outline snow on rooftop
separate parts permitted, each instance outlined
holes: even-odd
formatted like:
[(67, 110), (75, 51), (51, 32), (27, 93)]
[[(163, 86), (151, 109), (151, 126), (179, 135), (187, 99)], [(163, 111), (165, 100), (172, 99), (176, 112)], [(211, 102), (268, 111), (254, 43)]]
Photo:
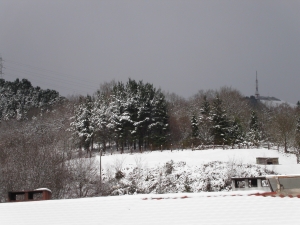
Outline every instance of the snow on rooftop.
[(50, 189), (46, 188), (37, 188), (39, 189), (35, 189), (35, 191), (47, 191), (52, 192)]
[(30, 225), (34, 224), (45, 225), (51, 225), (55, 224), (64, 225), (70, 224), (75, 225), (80, 225), (84, 224), (93, 225), (97, 225), (130, 224), (128, 225), (155, 224), (187, 224), (191, 225), (196, 224), (216, 224), (220, 225), (249, 224), (298, 224), (300, 219), (299, 209), (300, 207), (300, 198), (250, 196), (240, 193), (236, 193), (238, 196), (231, 196), (235, 192), (218, 194), (214, 193), (180, 194), (122, 196), (110, 197), (100, 197), (80, 199), (62, 200), (54, 200), (33, 202), (7, 203), (0, 204), (0, 209), (1, 225)]

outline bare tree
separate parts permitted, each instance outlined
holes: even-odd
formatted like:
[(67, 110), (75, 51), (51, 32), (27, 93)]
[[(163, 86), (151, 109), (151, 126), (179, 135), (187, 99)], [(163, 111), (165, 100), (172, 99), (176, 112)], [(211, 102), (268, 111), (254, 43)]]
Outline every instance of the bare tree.
[(70, 188), (69, 195), (71, 195), (67, 197), (77, 198), (88, 197), (94, 196), (97, 192), (97, 188), (99, 181), (99, 177), (98, 170), (99, 172), (98, 163), (96, 163), (94, 158), (78, 158), (73, 160), (69, 161), (68, 166), (70, 168), (71, 172), (71, 179), (69, 184)]
[(287, 104), (282, 104), (274, 108), (274, 114), (275, 114), (272, 122), (273, 124), (273, 136), (278, 144), (278, 145), (282, 145), (284, 148), (284, 152), (286, 153), (288, 152), (288, 148), (292, 146), (292, 143), (295, 136), (296, 121), (295, 117), (295, 113), (294, 109)]

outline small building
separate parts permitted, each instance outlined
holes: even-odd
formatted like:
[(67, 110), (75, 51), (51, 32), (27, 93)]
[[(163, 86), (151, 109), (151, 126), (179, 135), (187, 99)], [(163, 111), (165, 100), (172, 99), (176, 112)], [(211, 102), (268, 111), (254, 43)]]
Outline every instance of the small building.
[(270, 185), (270, 189), (272, 192), (276, 192), (278, 194), (286, 195), (299, 196), (300, 194), (300, 175), (269, 175), (265, 178), (268, 179)]
[(232, 190), (235, 191), (245, 191), (254, 190), (267, 191), (271, 191), (268, 180), (267, 181), (266, 177), (260, 176), (262, 177), (244, 177), (246, 178), (235, 177), (231, 178), (232, 182)]
[(232, 180), (232, 190), (235, 191), (245, 191), (254, 190), (265, 191), (271, 193), (273, 194), (271, 195), (295, 196), (300, 197), (300, 175), (265, 175), (267, 176), (255, 177), (248, 177), (244, 178), (236, 177), (231, 178)]
[(279, 164), (279, 160), (278, 157), (257, 157), (256, 160), (256, 164), (267, 165), (277, 165)]
[(41, 189), (37, 189), (30, 191), (14, 191), (8, 192), (8, 202), (15, 202), (30, 201), (49, 200), (51, 199), (52, 191), (46, 188), (39, 188)]

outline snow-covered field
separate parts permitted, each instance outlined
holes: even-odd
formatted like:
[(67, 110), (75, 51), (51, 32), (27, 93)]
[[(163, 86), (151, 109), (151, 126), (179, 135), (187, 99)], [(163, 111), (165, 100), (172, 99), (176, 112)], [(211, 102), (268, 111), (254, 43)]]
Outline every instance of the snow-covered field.
[[(188, 166), (196, 166), (213, 161), (229, 162), (233, 162), (247, 164), (256, 164), (256, 157), (279, 157), (279, 165), (273, 165), (261, 166), (274, 171), (280, 174), (300, 174), (300, 164), (297, 164), (295, 155), (291, 154), (284, 154), (275, 150), (270, 150), (262, 148), (260, 149), (230, 149), (222, 150), (224, 149), (206, 150), (197, 150), (193, 151), (191, 150), (173, 150), (172, 152), (169, 150), (148, 152), (142, 153), (124, 154), (120, 154), (108, 155), (102, 156), (102, 163), (104, 168), (115, 163), (117, 161), (124, 161), (123, 164), (124, 167), (136, 167), (136, 161), (141, 160), (144, 166), (151, 168), (164, 165), (168, 161), (172, 160), (175, 162), (185, 161)], [(97, 160), (99, 160), (99, 156), (97, 156)]]
[[(128, 224), (133, 225), (152, 224), (216, 224), (220, 225), (247, 224), (278, 224), (282, 225), (299, 224), (300, 218), (300, 198), (249, 196), (250, 192), (233, 192), (188, 193), (133, 195), (88, 198), (80, 199), (57, 200), (33, 202), (9, 203), (0, 204), (0, 225), (30, 225), (34, 224), (45, 225), (55, 224), (64, 225), (70, 224), (75, 225), (97, 225)], [(279, 157), (279, 165), (266, 166), (281, 174), (300, 174), (300, 166), (296, 164), (295, 156), (280, 153), (276, 150), (258, 149), (245, 149), (225, 150), (217, 150), (177, 151), (150, 152), (139, 154), (107, 155), (102, 157), (102, 164), (107, 167), (119, 160), (124, 160), (123, 167), (135, 167), (138, 161), (150, 168), (162, 165), (171, 160), (175, 162), (184, 161), (187, 165), (196, 166), (213, 161), (247, 163), (255, 164), (256, 157)]]
[(300, 198), (290, 198), (251, 196), (232, 196), (233, 192), (227, 192), (227, 194), (211, 193), (154, 195), (144, 195), (101, 197), (66, 200), (56, 200), (35, 202), (13, 203), (6, 203), (0, 204), (0, 211), (1, 225), (31, 225), (35, 224), (42, 225), (111, 225), (117, 224), (120, 225), (163, 224), (161, 225), (172, 224), (187, 224), (191, 225), (208, 224), (223, 225), (246, 224), (277, 224), (294, 225), (299, 224), (300, 216), (299, 212), (300, 204)]

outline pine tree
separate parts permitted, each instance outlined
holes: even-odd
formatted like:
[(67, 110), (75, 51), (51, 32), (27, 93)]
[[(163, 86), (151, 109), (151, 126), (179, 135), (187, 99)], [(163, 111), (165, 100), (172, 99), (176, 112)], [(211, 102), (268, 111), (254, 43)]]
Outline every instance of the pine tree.
[(126, 126), (127, 122), (130, 118), (127, 111), (126, 110), (126, 93), (124, 84), (120, 82), (119, 82), (114, 86), (113, 91), (112, 101), (110, 102), (109, 109), (110, 116), (109, 119), (109, 126), (114, 129), (115, 136), (115, 140), (117, 147), (117, 151), (121, 146), (121, 151), (123, 151), (125, 142), (126, 142), (126, 135), (127, 137)]
[(252, 143), (256, 145), (258, 145), (258, 143), (262, 138), (262, 133), (259, 125), (257, 113), (256, 112), (252, 110), (249, 125), (249, 130), (246, 135), (246, 139), (247, 141)]
[(168, 120), (167, 103), (164, 94), (160, 91), (162, 90), (157, 90), (153, 89), (154, 93), (154, 95), (149, 99), (150, 101), (150, 115), (149, 122), (150, 122), (148, 126), (147, 131), (149, 137), (148, 146), (150, 143), (156, 145), (154, 146), (159, 146), (165, 144), (167, 141), (169, 129)]
[(130, 79), (125, 86), (120, 83), (114, 89), (114, 99), (112, 104), (116, 106), (114, 112), (119, 111), (115, 115), (115, 123), (117, 126), (117, 131), (119, 138), (122, 136), (122, 142), (129, 144), (133, 144), (135, 149), (137, 144), (140, 150), (144, 146), (148, 146), (151, 144), (156, 145), (160, 145), (166, 142), (167, 138), (168, 125), (167, 106), (165, 98), (161, 91), (154, 88), (152, 84), (147, 83), (145, 84), (141, 81), (137, 83), (136, 81)]
[(108, 107), (109, 103), (108, 101), (102, 93), (97, 93), (95, 97), (95, 99), (91, 113), (91, 118), (92, 124), (96, 125), (95, 126), (94, 129), (95, 137), (95, 141), (98, 141), (98, 143), (102, 143), (103, 149), (105, 152), (106, 148), (106, 144), (109, 140), (109, 136), (111, 132), (111, 127), (109, 127), (109, 123), (108, 118), (109, 116), (108, 111)]
[(200, 113), (205, 116), (208, 117), (210, 113), (210, 105), (208, 101), (207, 102), (207, 98), (208, 97), (204, 96), (203, 102), (200, 109)]
[(92, 119), (91, 114), (93, 106), (93, 102), (91, 96), (88, 95), (87, 97), (83, 97), (79, 100), (81, 101), (79, 105), (75, 108), (75, 115), (76, 116), (72, 117), (73, 122), (70, 125), (72, 129), (75, 136), (80, 138), (80, 145), (83, 145), (84, 149), (88, 152), (93, 142), (94, 131), (95, 129), (93, 122), (92, 124)]
[(244, 135), (241, 123), (240, 122), (236, 117), (234, 120), (229, 123), (228, 131), (226, 139), (229, 141), (226, 141), (232, 145), (237, 144), (238, 144), (244, 141)]
[(214, 136), (214, 140), (215, 144), (228, 144), (229, 140), (227, 138), (228, 133), (229, 123), (226, 113), (222, 106), (222, 101), (219, 97), (218, 94), (215, 99), (214, 98), (211, 111), (212, 125), (213, 123), (212, 132)]
[(192, 132), (191, 137), (192, 135), (192, 141), (195, 145), (195, 141), (196, 143), (198, 138), (199, 133), (198, 122), (195, 115), (193, 115), (191, 120)]
[(212, 123), (210, 115), (211, 111), (210, 103), (207, 100), (206, 96), (205, 95), (203, 101), (201, 105), (200, 112), (198, 127), (198, 135), (201, 142), (201, 143), (206, 144), (211, 144), (213, 141), (214, 137), (212, 133)]

